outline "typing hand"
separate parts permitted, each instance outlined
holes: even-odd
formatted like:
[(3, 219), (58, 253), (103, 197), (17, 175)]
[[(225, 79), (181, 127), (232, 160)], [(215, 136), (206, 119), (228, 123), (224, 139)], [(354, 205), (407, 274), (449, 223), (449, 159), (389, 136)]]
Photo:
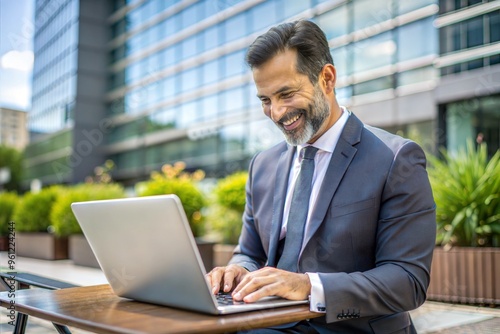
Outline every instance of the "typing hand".
[(259, 270), (246, 274), (241, 281), (236, 287), (232, 294), (234, 300), (248, 302), (254, 302), (265, 296), (277, 296), (292, 300), (306, 300), (311, 290), (311, 283), (307, 274), (289, 272), (272, 267), (266, 267)]
[(228, 292), (230, 291), (241, 282), (245, 275), (249, 273), (246, 269), (235, 264), (223, 267), (216, 267), (206, 275), (206, 278), (212, 288), (212, 293), (215, 294), (219, 293), (221, 290), (221, 284), (223, 284), (222, 292)]

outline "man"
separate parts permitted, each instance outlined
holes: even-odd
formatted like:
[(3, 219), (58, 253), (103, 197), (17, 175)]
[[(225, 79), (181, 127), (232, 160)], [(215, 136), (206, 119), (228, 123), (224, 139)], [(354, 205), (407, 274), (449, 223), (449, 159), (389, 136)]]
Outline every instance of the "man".
[[(325, 35), (318, 26), (308, 20), (278, 25), (256, 39), (249, 49), (246, 58), (251, 69), (264, 112), (283, 132), (286, 141), (255, 156), (250, 164), (242, 232), (234, 255), (228, 266), (215, 268), (206, 276), (214, 291), (232, 291), (233, 299), (253, 302), (269, 294), (295, 300), (310, 299), (311, 311), (325, 313), (325, 317), (283, 326), (289, 332), (354, 333), (415, 333), (408, 311), (416, 308), (425, 301), (435, 237), (435, 206), (425, 168), (426, 162), (423, 150), (413, 142), (363, 124), (356, 116), (337, 104), (335, 94), (336, 72)], [(307, 196), (297, 203), (294, 193)], [(307, 175), (312, 175), (312, 181), (302, 181)], [(303, 223), (295, 222), (304, 214)]]

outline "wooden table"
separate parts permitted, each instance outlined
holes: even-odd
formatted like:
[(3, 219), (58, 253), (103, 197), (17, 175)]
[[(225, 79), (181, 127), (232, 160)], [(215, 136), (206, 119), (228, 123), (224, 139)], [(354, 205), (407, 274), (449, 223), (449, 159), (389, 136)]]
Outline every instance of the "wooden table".
[[(98, 285), (57, 290), (33, 289), (16, 291), (15, 300), (16, 310), (20, 313), (50, 321), (54, 323), (78, 328), (97, 333), (214, 333), (231, 332), (275, 325), (317, 317), (322, 315), (309, 311), (309, 305), (303, 305), (284, 307), (229, 315), (213, 316), (135, 301), (118, 297), (112, 291), (109, 285)], [(6, 292), (1, 292), (0, 297), (0, 306), (8, 308), (10, 301)]]

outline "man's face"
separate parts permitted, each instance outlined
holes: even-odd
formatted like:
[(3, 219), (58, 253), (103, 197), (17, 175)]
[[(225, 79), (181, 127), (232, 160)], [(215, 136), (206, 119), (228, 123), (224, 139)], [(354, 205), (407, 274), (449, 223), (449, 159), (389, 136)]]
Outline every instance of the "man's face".
[(297, 72), (296, 67), (297, 58), (295, 50), (288, 50), (278, 54), (259, 67), (253, 70), (253, 75), (257, 90), (257, 94), (262, 102), (264, 113), (280, 128), (289, 144), (294, 146), (314, 142), (324, 131), (320, 131), (325, 122), (330, 116), (330, 107), (319, 84), (312, 85), (308, 76)]

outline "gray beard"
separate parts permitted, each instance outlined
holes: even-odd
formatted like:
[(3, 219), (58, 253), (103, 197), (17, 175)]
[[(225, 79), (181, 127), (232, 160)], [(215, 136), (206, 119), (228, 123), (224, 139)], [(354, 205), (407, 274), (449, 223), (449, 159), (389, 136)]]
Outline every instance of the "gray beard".
[(308, 106), (308, 110), (302, 109), (302, 115), (305, 119), (304, 127), (295, 129), (292, 131), (286, 131), (280, 124), (279, 126), (285, 137), (287, 143), (292, 146), (302, 145), (310, 141), (317, 133), (330, 114), (330, 108), (327, 101), (318, 85), (314, 85), (314, 94), (313, 103)]

